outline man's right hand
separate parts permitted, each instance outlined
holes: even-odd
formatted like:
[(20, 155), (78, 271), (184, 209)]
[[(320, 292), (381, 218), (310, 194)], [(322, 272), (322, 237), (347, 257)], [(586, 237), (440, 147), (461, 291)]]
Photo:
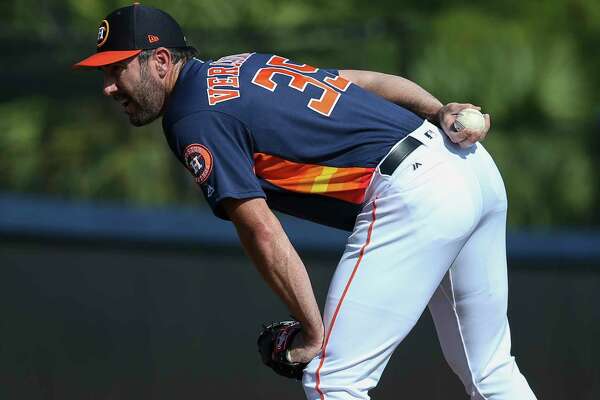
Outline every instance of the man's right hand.
[(457, 144), (462, 148), (467, 148), (471, 146), (475, 143), (484, 140), (491, 126), (490, 116), (488, 114), (484, 114), (485, 126), (483, 130), (462, 129), (459, 131), (455, 130), (454, 123), (458, 115), (463, 109), (470, 108), (481, 110), (481, 108), (467, 103), (450, 103), (440, 108), (437, 114), (437, 118), (440, 126), (453, 143)]

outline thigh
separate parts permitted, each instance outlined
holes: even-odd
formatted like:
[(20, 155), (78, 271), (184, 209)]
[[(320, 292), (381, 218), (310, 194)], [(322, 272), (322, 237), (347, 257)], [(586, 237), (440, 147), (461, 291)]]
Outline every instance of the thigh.
[[(415, 182), (410, 188), (402, 187), (397, 191), (393, 184), (373, 199), (358, 217), (355, 230), (349, 239), (345, 252), (332, 279), (324, 312), (326, 332), (323, 352), (307, 366), (304, 380), (305, 389), (309, 398), (322, 398), (325, 392), (328, 399), (366, 399), (368, 390), (375, 386), (394, 349), (411, 330), (472, 230), (478, 214), (477, 203), (468, 193), (462, 181), (449, 169), (440, 164), (439, 171), (429, 171), (422, 184)], [(447, 185), (450, 178), (457, 179), (452, 185)]]
[(444, 278), (429, 305), (446, 359), (467, 386), (475, 379), (471, 374), (483, 371), (486, 364), (506, 339), (504, 334), (508, 328), (506, 317), (508, 289), (504, 236), (504, 213), (496, 213), (487, 217), (467, 242), (452, 266)]
[(486, 215), (468, 240), (436, 291), (429, 304), (429, 308), (433, 318), (444, 355), (450, 366), (460, 378), (472, 399), (530, 399), (534, 397), (511, 355), (510, 331), (507, 316), (507, 300), (508, 294), (505, 243), (505, 229), (506, 211), (498, 211)]

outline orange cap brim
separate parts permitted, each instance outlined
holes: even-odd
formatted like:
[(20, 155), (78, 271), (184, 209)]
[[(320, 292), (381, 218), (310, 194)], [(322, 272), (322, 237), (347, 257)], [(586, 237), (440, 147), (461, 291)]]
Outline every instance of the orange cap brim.
[(99, 67), (107, 65), (127, 59), (134, 56), (136, 56), (143, 50), (124, 50), (120, 51), (106, 51), (97, 53), (73, 65), (74, 68), (89, 67)]

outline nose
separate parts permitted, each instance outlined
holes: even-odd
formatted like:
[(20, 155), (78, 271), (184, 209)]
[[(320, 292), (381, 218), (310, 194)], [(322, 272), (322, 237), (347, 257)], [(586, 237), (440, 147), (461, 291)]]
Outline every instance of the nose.
[(115, 79), (105, 74), (104, 78), (103, 89), (103, 94), (106, 96), (112, 96), (115, 92), (119, 91), (118, 90)]

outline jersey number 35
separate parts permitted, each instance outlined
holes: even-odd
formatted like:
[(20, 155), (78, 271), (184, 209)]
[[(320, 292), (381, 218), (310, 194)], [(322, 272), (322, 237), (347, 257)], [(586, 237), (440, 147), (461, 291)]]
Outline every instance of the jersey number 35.
[(320, 98), (311, 98), (308, 102), (307, 106), (312, 110), (327, 117), (331, 115), (341, 95), (341, 92), (346, 92), (351, 82), (339, 76), (328, 76), (322, 81), (308, 74), (316, 73), (318, 69), (308, 65), (299, 65), (291, 64), (288, 59), (278, 56), (272, 56), (267, 63), (267, 66), (259, 69), (251, 82), (270, 91), (274, 92), (278, 85), (272, 78), (276, 75), (280, 75), (289, 76), (291, 79), (288, 84), (292, 88), (303, 93), (309, 84), (322, 90), (322, 94)]

